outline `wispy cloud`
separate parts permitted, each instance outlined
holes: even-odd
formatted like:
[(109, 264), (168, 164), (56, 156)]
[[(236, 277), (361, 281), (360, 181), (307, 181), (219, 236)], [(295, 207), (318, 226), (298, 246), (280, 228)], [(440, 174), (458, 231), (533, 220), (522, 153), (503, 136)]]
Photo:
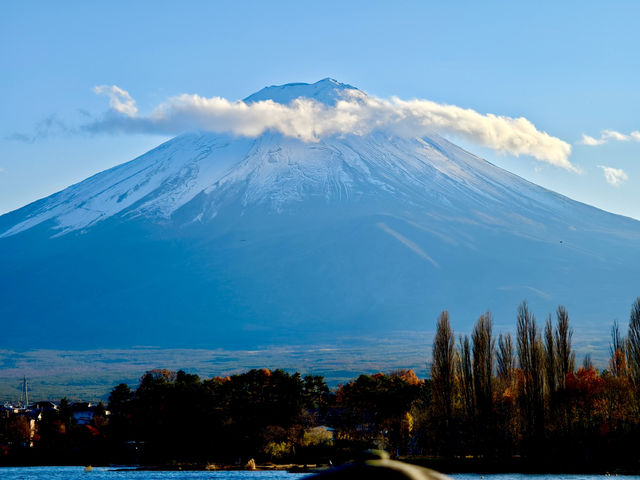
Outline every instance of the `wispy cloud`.
[(82, 127), (88, 132), (176, 134), (191, 130), (217, 131), (253, 137), (270, 130), (306, 141), (317, 141), (324, 136), (347, 134), (362, 135), (377, 129), (383, 129), (402, 136), (421, 136), (436, 132), (458, 136), (501, 153), (515, 155), (529, 155), (540, 161), (573, 171), (579, 170), (568, 160), (572, 147), (566, 142), (539, 130), (527, 119), (479, 113), (471, 109), (424, 100), (379, 99), (357, 90), (347, 90), (343, 99), (330, 106), (305, 98), (297, 98), (286, 106), (269, 100), (246, 104), (241, 101), (232, 101), (219, 97), (206, 97), (185, 94), (170, 98), (145, 115), (139, 115), (135, 101), (128, 92), (116, 86), (96, 87), (96, 93), (109, 95), (111, 109), (101, 118)]
[(55, 115), (50, 115), (43, 120), (37, 123), (33, 132), (29, 134), (19, 132), (15, 132), (4, 137), (7, 140), (17, 141), (27, 143), (34, 143), (35, 141), (57, 135), (63, 133), (69, 133), (71, 130), (62, 120)]
[(99, 95), (104, 95), (108, 96), (111, 109), (128, 116), (134, 116), (139, 112), (135, 101), (128, 92), (115, 85), (109, 86), (103, 85), (94, 87), (94, 92)]
[(606, 140), (624, 141), (628, 141), (632, 138), (628, 135), (626, 135), (616, 131), (612, 130), (605, 130), (603, 131), (602, 132), (602, 138)]
[(36, 140), (36, 136), (17, 132), (4, 136), (5, 140), (8, 140), (21, 142), (28, 143), (32, 143)]
[(628, 174), (621, 169), (618, 169), (611, 167), (599, 165), (598, 167), (602, 169), (606, 180), (610, 185), (617, 187), (622, 183), (628, 179)]
[(588, 135), (584, 134), (583, 134), (580, 142), (577, 142), (580, 144), (590, 146), (597, 146), (605, 143), (606, 141), (607, 140), (601, 138), (597, 139)]
[(640, 142), (640, 131), (634, 131), (628, 134), (626, 134), (613, 130), (607, 129), (601, 131), (599, 139), (585, 134), (583, 134), (581, 140), (577, 143), (588, 146), (597, 146), (602, 145), (611, 141), (620, 141), (624, 142), (633, 141)]

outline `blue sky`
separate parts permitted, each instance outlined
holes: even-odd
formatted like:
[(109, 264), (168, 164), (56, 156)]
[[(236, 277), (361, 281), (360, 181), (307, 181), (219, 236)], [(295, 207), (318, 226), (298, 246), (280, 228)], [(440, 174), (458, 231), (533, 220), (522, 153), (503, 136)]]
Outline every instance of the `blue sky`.
[[(465, 138), (450, 138), (471, 151), (534, 182), (598, 207), (640, 219), (640, 142), (632, 133), (640, 131), (638, 80), (640, 76), (639, 31), (640, 5), (636, 2), (449, 2), (445, 5), (425, 2), (262, 2), (32, 2), (4, 1), (0, 22), (0, 214), (62, 189), (92, 174), (141, 154), (168, 138), (158, 134), (86, 133), (77, 127), (107, 112), (110, 99), (93, 91), (97, 85), (116, 85), (134, 97), (139, 112), (147, 113), (170, 98), (184, 93), (238, 100), (268, 85), (333, 77), (381, 98), (424, 99), (506, 117), (526, 117), (536, 128), (571, 145), (569, 160), (581, 173), (548, 164), (527, 155), (502, 154)], [(592, 138), (592, 145), (583, 144), (585, 134)]]

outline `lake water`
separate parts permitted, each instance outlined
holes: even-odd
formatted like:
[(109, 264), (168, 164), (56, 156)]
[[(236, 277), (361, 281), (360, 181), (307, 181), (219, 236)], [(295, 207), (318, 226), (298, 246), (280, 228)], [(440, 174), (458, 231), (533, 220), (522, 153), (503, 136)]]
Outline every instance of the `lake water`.
[[(280, 471), (261, 471), (257, 472), (241, 471), (139, 471), (133, 470), (117, 471), (112, 468), (95, 468), (90, 472), (85, 472), (83, 467), (9, 467), (0, 469), (0, 479), (5, 480), (144, 480), (206, 480), (210, 479), (229, 480), (289, 480), (305, 478), (306, 474), (296, 474)], [(483, 474), (484, 480), (603, 480), (611, 478), (600, 475), (561, 475), (541, 474), (537, 475), (515, 474)], [(450, 476), (455, 480), (481, 480), (481, 474), (454, 474)], [(640, 476), (621, 476), (620, 478), (626, 480), (640, 480)]]
[(285, 471), (195, 471), (149, 471), (123, 470), (117, 471), (113, 468), (94, 467), (91, 472), (85, 472), (83, 467), (9, 467), (0, 469), (0, 479), (5, 480), (142, 480), (206, 480), (210, 479), (231, 480), (291, 480), (305, 477), (307, 474), (292, 474)]

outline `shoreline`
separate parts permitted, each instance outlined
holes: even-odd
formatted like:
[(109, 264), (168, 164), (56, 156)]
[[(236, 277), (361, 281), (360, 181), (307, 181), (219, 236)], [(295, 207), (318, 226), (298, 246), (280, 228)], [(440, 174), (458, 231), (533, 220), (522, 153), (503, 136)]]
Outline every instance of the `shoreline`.
[[(509, 460), (493, 460), (478, 458), (455, 458), (417, 457), (398, 457), (397, 460), (431, 469), (447, 475), (468, 474), (488, 475), (497, 474), (505, 474), (590, 475), (621, 476), (640, 475), (640, 467), (628, 465), (614, 466), (601, 464), (597, 465), (586, 465), (578, 463), (566, 463), (559, 465), (537, 459), (526, 459), (515, 457)], [(323, 471), (333, 467), (327, 464), (272, 463), (256, 464), (252, 467), (245, 465), (187, 462), (168, 465), (128, 465), (124, 464), (90, 465), (94, 468), (107, 468), (113, 471), (191, 471), (286, 471), (292, 473), (311, 473)], [(0, 465), (0, 469), (4, 468), (53, 467), (69, 467), (86, 468), (88, 465), (20, 464)]]

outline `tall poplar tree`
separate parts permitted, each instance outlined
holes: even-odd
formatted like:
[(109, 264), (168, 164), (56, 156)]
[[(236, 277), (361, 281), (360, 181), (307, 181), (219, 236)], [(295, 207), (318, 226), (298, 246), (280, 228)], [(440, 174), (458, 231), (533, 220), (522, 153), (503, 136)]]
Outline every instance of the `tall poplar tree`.
[(480, 316), (475, 325), (472, 333), (473, 351), (473, 366), (474, 388), (477, 409), (480, 422), (488, 422), (492, 407), (492, 383), (495, 354), (495, 342), (492, 335), (492, 318), (490, 312)]
[(454, 334), (450, 325), (448, 311), (444, 310), (438, 318), (436, 332), (433, 343), (431, 371), (434, 403), (436, 410), (435, 414), (444, 420), (445, 434), (449, 434), (453, 418), (454, 391), (455, 381), (455, 345)]
[(573, 330), (570, 326), (568, 312), (564, 306), (558, 306), (556, 313), (555, 349), (556, 351), (558, 374), (557, 372), (558, 388), (564, 388), (567, 374), (573, 372), (575, 368), (575, 354), (572, 350), (572, 344)]
[(517, 326), (517, 347), (519, 364), (522, 371), (522, 378), (520, 386), (520, 394), (523, 426), (526, 433), (530, 438), (535, 437), (541, 438), (544, 430), (544, 404), (543, 351), (542, 344), (534, 315), (530, 313), (527, 305), (525, 301), (518, 307)]
[(459, 382), (460, 395), (464, 413), (467, 418), (471, 420), (475, 417), (475, 402), (472, 361), (469, 337), (466, 334), (463, 338), (462, 334), (459, 338), (459, 346), (457, 358), (457, 374)]
[(628, 339), (627, 352), (628, 359), (627, 359), (629, 374), (634, 390), (636, 397), (635, 405), (640, 413), (640, 297), (638, 297), (632, 305), (630, 315)]
[(558, 385), (558, 372), (559, 372), (555, 346), (554, 335), (551, 319), (551, 315), (549, 315), (546, 320), (544, 334), (544, 340), (545, 378), (550, 400), (554, 392), (555, 392)]
[(493, 429), (494, 425), (493, 410), (493, 375), (495, 355), (495, 342), (492, 335), (492, 321), (491, 312), (479, 316), (472, 333), (473, 349), (473, 370), (475, 401), (477, 413), (476, 422), (477, 437), (480, 442), (478, 446), (480, 450), (490, 453), (494, 443)]

